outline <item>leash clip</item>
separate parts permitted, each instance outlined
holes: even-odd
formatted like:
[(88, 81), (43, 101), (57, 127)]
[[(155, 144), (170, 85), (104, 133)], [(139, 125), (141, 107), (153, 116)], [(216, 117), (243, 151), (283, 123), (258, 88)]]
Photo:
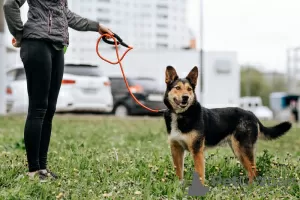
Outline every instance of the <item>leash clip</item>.
[[(123, 41), (120, 36), (119, 37), (116, 33), (112, 33), (114, 34), (113, 37), (115, 37), (117, 40), (117, 45), (121, 45), (120, 44), (125, 47), (128, 48), (130, 48), (129, 45), (128, 45), (124, 42)], [(106, 37), (103, 37), (103, 41), (108, 44), (113, 45), (115, 45), (115, 42), (113, 41), (108, 40)]]
[(168, 111), (168, 109), (162, 109), (157, 111), (159, 113), (164, 113)]

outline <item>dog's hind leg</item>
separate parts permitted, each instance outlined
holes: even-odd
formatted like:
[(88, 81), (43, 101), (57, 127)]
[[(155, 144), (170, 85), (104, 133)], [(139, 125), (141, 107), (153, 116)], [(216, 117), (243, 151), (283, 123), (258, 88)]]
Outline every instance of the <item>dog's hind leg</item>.
[(248, 173), (249, 182), (250, 184), (254, 181), (253, 180), (257, 175), (256, 166), (254, 156), (254, 145), (252, 144), (247, 145), (243, 145), (243, 143), (241, 143), (234, 137), (232, 137), (231, 144), (233, 150), (236, 156), (240, 161), (243, 166), (247, 171)]
[(173, 160), (173, 162), (176, 172), (176, 174), (180, 180), (181, 181), (183, 181), (183, 177), (184, 159), (184, 150), (181, 145), (177, 142), (171, 142), (171, 152)]
[(229, 138), (228, 137), (227, 142), (228, 144), (236, 158), (239, 159), (238, 156), (235, 151), (232, 144), (232, 138), (233, 136)]

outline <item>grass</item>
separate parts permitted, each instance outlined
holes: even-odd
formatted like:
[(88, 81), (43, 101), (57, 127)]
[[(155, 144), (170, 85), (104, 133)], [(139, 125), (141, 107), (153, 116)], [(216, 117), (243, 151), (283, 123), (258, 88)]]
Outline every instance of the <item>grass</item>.
[(97, 116), (80, 116), (56, 115), (53, 125), (53, 133), (50, 146), (49, 157), (49, 168), (56, 172), (62, 177), (58, 180), (44, 183), (30, 180), (24, 177), (27, 169), (23, 138), (24, 116), (13, 116), (0, 118), (0, 199), (18, 200), (22, 199), (89, 199), (220, 199), (300, 199), (300, 137), (298, 128), (294, 128), (285, 136), (276, 141), (268, 142), (259, 142), (257, 148), (257, 164), (260, 171), (260, 176), (276, 179), (281, 178), (287, 180), (293, 178), (299, 182), (289, 182), (284, 185), (262, 186), (256, 183), (250, 187), (246, 184), (236, 185), (212, 185), (212, 177), (219, 176), (226, 178), (238, 177), (246, 179), (246, 172), (233, 156), (232, 152), (226, 146), (206, 151), (206, 179), (210, 190), (205, 197), (188, 197), (188, 189), (192, 181), (193, 163), (190, 156), (186, 156), (185, 167), (185, 183), (181, 186), (174, 173), (169, 147), (167, 143), (164, 123), (162, 118), (137, 118), (119, 119), (111, 117)]

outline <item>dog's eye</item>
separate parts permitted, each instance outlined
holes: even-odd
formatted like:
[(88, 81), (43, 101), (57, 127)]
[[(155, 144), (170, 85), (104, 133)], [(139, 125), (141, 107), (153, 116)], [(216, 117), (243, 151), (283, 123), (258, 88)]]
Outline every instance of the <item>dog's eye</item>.
[(189, 87), (187, 90), (190, 91), (192, 91), (192, 88)]
[(175, 88), (176, 90), (180, 90), (181, 89), (180, 86), (176, 86)]

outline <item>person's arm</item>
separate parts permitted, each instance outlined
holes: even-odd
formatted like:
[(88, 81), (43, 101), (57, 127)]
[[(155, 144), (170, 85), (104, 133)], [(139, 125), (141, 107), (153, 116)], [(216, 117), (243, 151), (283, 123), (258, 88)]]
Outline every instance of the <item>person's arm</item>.
[(71, 11), (68, 7), (68, 5), (66, 5), (66, 15), (68, 22), (68, 26), (73, 29), (79, 31), (91, 31), (98, 32), (99, 30), (99, 23), (95, 21), (85, 18), (82, 17), (78, 15)]
[(4, 2), (3, 11), (4, 9), (4, 14), (10, 33), (13, 35), (16, 40), (16, 46), (19, 47), (22, 39), (23, 29), (23, 23), (21, 19), (20, 8), (26, 1), (27, 0), (7, 0)]
[(101, 25), (97, 22), (80, 16), (77, 14), (73, 12), (68, 8), (68, 3), (66, 6), (66, 15), (68, 22), (68, 26), (73, 29), (79, 31), (91, 31), (98, 32), (101, 34), (107, 33), (111, 35), (113, 35), (113, 34), (110, 29), (106, 28), (106, 27)]

